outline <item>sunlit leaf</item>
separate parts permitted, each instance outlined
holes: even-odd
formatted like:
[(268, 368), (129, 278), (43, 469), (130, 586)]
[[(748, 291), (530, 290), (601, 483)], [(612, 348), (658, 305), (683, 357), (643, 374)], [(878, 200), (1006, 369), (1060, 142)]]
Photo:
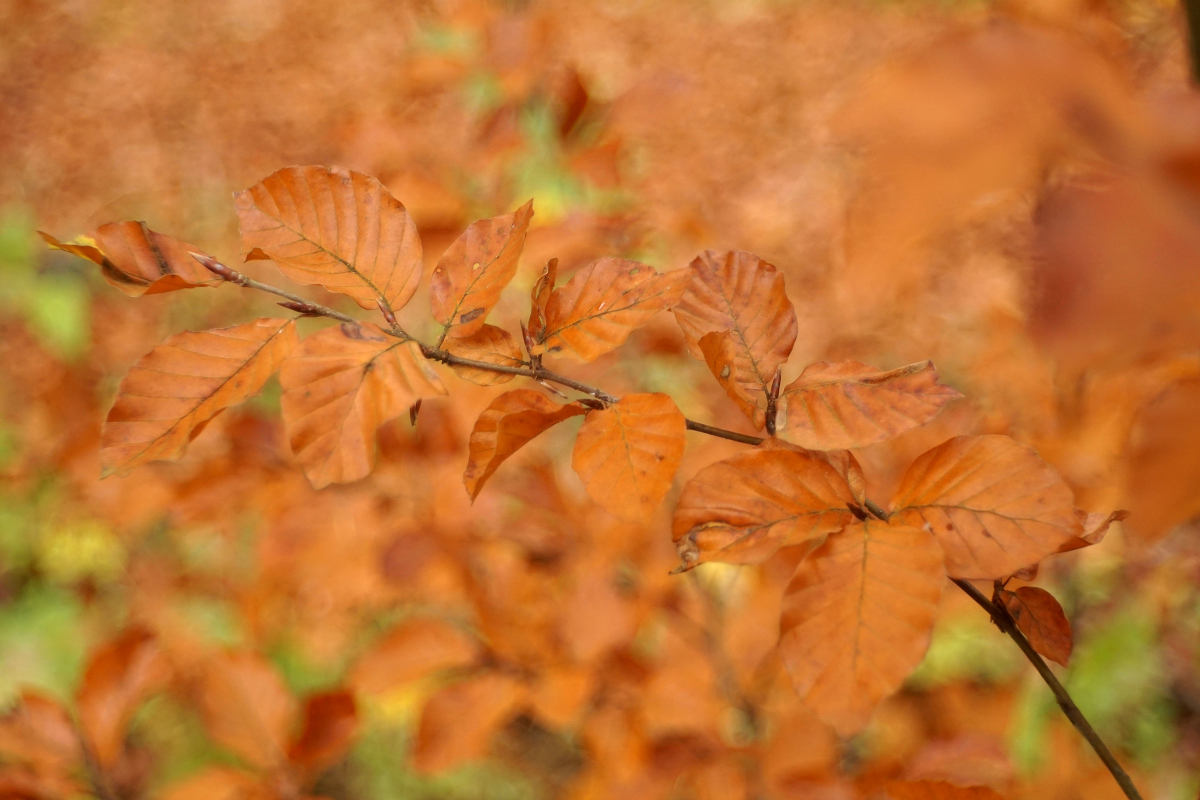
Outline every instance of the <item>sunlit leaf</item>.
[[(486, 323), (474, 333), (466, 337), (449, 337), (445, 343), (445, 348), (454, 355), (471, 360), (509, 367), (522, 367), (521, 351), (515, 339), (508, 331)], [(473, 367), (451, 364), (451, 368), (459, 377), (479, 385), (497, 385), (509, 382), (516, 376), (510, 373), (497, 372)]]
[(1072, 637), (1071, 626), (1057, 600), (1048, 592), (1037, 587), (1025, 586), (1012, 591), (1000, 590), (998, 595), (1019, 629), (1037, 652), (1063, 666), (1067, 666), (1072, 648)]
[(470, 666), (479, 655), (479, 644), (462, 630), (442, 621), (428, 618), (416, 618), (400, 623), (366, 653), (353, 669), (351, 683), (360, 691), (372, 694), (381, 693), (445, 669)]
[(259, 656), (251, 653), (228, 653), (214, 657), (205, 667), (200, 688), (200, 702), (206, 728), (215, 742), (231, 751), (250, 764), (262, 768), (278, 767), (286, 763), (289, 737), (297, 716), (295, 701), (272, 666)]
[(465, 762), (486, 756), (492, 735), (517, 707), (523, 694), (514, 678), (494, 673), (486, 673), (451, 685), (436, 693), (424, 707), (417, 731), (412, 764), (420, 771), (430, 773), (441, 772)]
[(845, 737), (864, 728), (878, 704), (899, 688), (910, 672), (919, 664), (927, 649), (945, 581), (942, 553), (933, 536), (919, 528), (860, 521), (833, 535), (800, 563), (785, 593), (781, 618), (779, 652), (804, 703)]
[(146, 631), (134, 628), (128, 631), (93, 654), (85, 671), (77, 696), (77, 704), (81, 728), (99, 765), (107, 770), (115, 764), (123, 749), (128, 725), (139, 705), (151, 694), (163, 687), (168, 676), (168, 667), (153, 636)]
[(299, 736), (289, 748), (288, 755), (290, 762), (310, 777), (314, 777), (341, 759), (351, 746), (358, 732), (359, 722), (354, 696), (349, 691), (339, 690), (313, 695), (306, 700), (303, 715), (303, 726)]
[(143, 222), (125, 221), (105, 224), (96, 230), (88, 243), (65, 243), (44, 232), (37, 232), (51, 247), (85, 258), (99, 265), (105, 280), (125, 294), (134, 297), (215, 284), (222, 281), (195, 261), (188, 253), (201, 252), (198, 248), (163, 234), (152, 231)]

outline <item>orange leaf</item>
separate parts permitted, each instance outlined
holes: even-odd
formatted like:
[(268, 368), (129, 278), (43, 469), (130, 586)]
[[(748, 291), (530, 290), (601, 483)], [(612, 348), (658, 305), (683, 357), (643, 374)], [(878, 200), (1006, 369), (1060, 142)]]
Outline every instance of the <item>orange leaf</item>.
[(539, 353), (563, 355), (582, 362), (589, 362), (621, 345), (633, 330), (645, 324), (654, 314), (677, 305), (691, 275), (686, 269), (660, 274), (647, 265), (624, 259), (608, 257), (600, 259), (581, 269), (563, 287), (551, 293), (546, 308), (546, 329), (535, 350)]
[(917, 781), (911, 782), (891, 781), (885, 787), (886, 797), (892, 800), (1003, 800), (1003, 797), (991, 788), (980, 786), (963, 787), (940, 781)]
[(353, 695), (349, 691), (340, 690), (313, 695), (306, 700), (303, 725), (300, 735), (292, 744), (288, 753), (289, 760), (300, 769), (308, 779), (314, 778), (345, 755), (357, 734), (359, 722)]
[(495, 398), (477, 419), (469, 441), (469, 459), (464, 475), (464, 481), (468, 494), (474, 499), (488, 479), (504, 461), (536, 436), (565, 419), (587, 413), (587, 409), (577, 402), (561, 405), (534, 390), (517, 388)]
[[(456, 336), (448, 338), (445, 343), (446, 349), (452, 354), (463, 358), (510, 367), (519, 367), (523, 365), (520, 348), (512, 335), (508, 331), (486, 323), (470, 336), (461, 338)], [(504, 384), (512, 380), (516, 375), (465, 366), (450, 364), (450, 368), (462, 379), (484, 386)]]
[(931, 362), (924, 361), (886, 372), (855, 361), (835, 363), (818, 362), (808, 366), (799, 377), (785, 388), (780, 397), (777, 427), (780, 438), (810, 449), (821, 450), (858, 448), (887, 440), (933, 419), (948, 402), (963, 395), (952, 388), (939, 384), (936, 370)]
[(371, 472), (374, 462), (376, 429), (385, 422), (406, 413), (416, 400), (448, 393), (416, 343), (391, 337), (369, 322), (356, 325), (345, 323), (322, 330), (304, 340), (296, 351), (284, 361), (281, 372), (282, 414), (291, 447), (314, 488), (361, 479)]
[(124, 474), (151, 460), (180, 458), (189, 443), (210, 420), (226, 408), (243, 402), (258, 392), (298, 342), (293, 322), (285, 319), (261, 319), (254, 322), (221, 329), (174, 334), (142, 358), (123, 379), (103, 430), (101, 458), (106, 473), (117, 472)]
[(716, 331), (703, 335), (699, 341), (699, 348), (710, 370), (730, 398), (752, 422), (755, 428), (761, 430), (765, 424), (765, 410), (747, 390), (746, 384), (740, 380), (736, 365), (736, 345), (732, 331)]
[(206, 727), (213, 741), (227, 748), (252, 765), (262, 768), (276, 768), (285, 763), (289, 735), (296, 718), (295, 701), (271, 665), (260, 657), (250, 653), (231, 653), (218, 656), (207, 665), (200, 688), (200, 701)]
[(215, 284), (222, 281), (190, 257), (189, 252), (200, 252), (198, 248), (149, 229), (144, 222), (126, 221), (104, 224), (92, 236), (95, 245), (64, 243), (39, 230), (39, 235), (52, 247), (87, 259), (99, 265), (105, 280), (125, 294), (134, 297)]
[(1059, 475), (1030, 448), (1002, 435), (957, 436), (917, 457), (906, 473), (892, 502), (893, 518), (898, 524), (928, 526), (944, 549), (949, 576), (967, 579), (1001, 579), (1058, 551), (1082, 530), (1074, 509), (1072, 492)]
[(359, 661), (352, 674), (351, 683), (360, 691), (368, 693), (380, 693), (444, 669), (470, 666), (479, 655), (479, 648), (475, 641), (465, 633), (452, 625), (435, 619), (417, 618), (402, 622), (394, 628)]
[(1020, 630), (1037, 652), (1063, 666), (1067, 666), (1072, 649), (1072, 633), (1070, 624), (1057, 600), (1049, 592), (1036, 587), (1026, 586), (1018, 588), (1015, 592), (1001, 589), (999, 595), (1004, 605)]
[(531, 310), (527, 329), (537, 342), (544, 339), (547, 323), (546, 312), (549, 299), (554, 289), (557, 278), (558, 258), (551, 258), (547, 263), (542, 273), (534, 284), (531, 290)]
[(82, 753), (74, 725), (69, 714), (57, 701), (31, 690), (24, 690), (20, 696), (20, 702), (0, 719), (0, 751), (7, 761), (27, 764), (39, 773), (71, 773), (78, 766)]
[(355, 299), (364, 308), (374, 309), (382, 297), (394, 312), (410, 301), (422, 276), (422, 247), (414, 221), (403, 206), (373, 177), (338, 167), (296, 166), (282, 169), (234, 197), (244, 248), (252, 254), (256, 250), (270, 258), (288, 278), (305, 285), (317, 284)]
[(142, 629), (131, 629), (93, 654), (85, 671), (77, 697), (77, 705), (81, 729), (98, 764), (105, 769), (113, 767), (123, 750), (127, 726), (138, 707), (148, 696), (162, 688), (168, 677), (168, 667), (152, 634)]
[(833, 466), (815, 454), (788, 448), (770, 447), (740, 453), (703, 469), (683, 488), (673, 520), (673, 536), (685, 569), (711, 560), (735, 563), (759, 563), (782, 547), (804, 544), (815, 547), (825, 535), (840, 530), (855, 519), (847, 507), (856, 500), (845, 480)]
[(835, 534), (800, 563), (786, 591), (783, 602), (779, 652), (804, 703), (845, 737), (865, 727), (877, 705), (900, 686), (925, 655), (945, 581), (941, 550), (931, 534), (918, 528), (895, 526), (873, 521), (856, 523)]
[(1061, 547), (1058, 552), (1067, 552), (1098, 544), (1103, 540), (1111, 524), (1128, 518), (1129, 512), (1125, 510), (1118, 510), (1106, 515), (1102, 512), (1086, 512), (1076, 508), (1076, 512), (1082, 528), (1082, 533), (1078, 536), (1071, 539)]
[(551, 667), (542, 672), (531, 687), (531, 709), (538, 718), (553, 727), (562, 728), (574, 722), (588, 703), (595, 688), (593, 674), (589, 669), (572, 666)]
[(670, 487), (683, 455), (686, 436), (686, 419), (669, 396), (660, 393), (628, 395), (612, 406), (588, 413), (578, 435), (572, 456), (572, 466), (581, 478), (590, 497), (599, 505), (617, 517), (643, 521), (653, 513)]
[(226, 767), (209, 767), (203, 771), (180, 782), (168, 786), (161, 794), (161, 800), (273, 800), (277, 797), (266, 784), (258, 778), (243, 771)]
[(757, 409), (760, 396), (763, 405), (777, 370), (788, 360), (797, 335), (797, 322), (794, 310), (786, 294), (783, 275), (772, 265), (751, 253), (740, 251), (721, 253), (706, 251), (690, 263), (691, 281), (674, 311), (693, 355), (704, 358), (712, 369), (713, 364), (701, 342), (707, 334), (729, 331), (732, 360), (730, 375), (721, 378), (724, 366), (712, 372), (759, 429), (763, 428), (762, 411), (751, 416), (727, 383), (734, 382)]
[(442, 336), (469, 337), (482, 327), (488, 314), (499, 301), (501, 293), (515, 275), (533, 210), (531, 200), (515, 212), (472, 223), (467, 229), (444, 253), (433, 272), (430, 285), (430, 300), (434, 318), (446, 328)]
[(520, 686), (511, 678), (493, 673), (487, 673), (448, 686), (433, 696), (423, 709), (413, 752), (413, 765), (417, 770), (427, 773), (441, 772), (463, 763), (487, 756), (492, 735), (509, 717), (521, 701)]

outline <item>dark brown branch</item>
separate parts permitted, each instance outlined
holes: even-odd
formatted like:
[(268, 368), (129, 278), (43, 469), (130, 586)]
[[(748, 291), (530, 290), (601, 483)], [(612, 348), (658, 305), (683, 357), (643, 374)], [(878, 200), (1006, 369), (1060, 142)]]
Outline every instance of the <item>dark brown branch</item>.
[(1200, 83), (1200, 0), (1183, 0), (1182, 4), (1185, 16), (1187, 40), (1189, 51), (1189, 65), (1193, 82)]

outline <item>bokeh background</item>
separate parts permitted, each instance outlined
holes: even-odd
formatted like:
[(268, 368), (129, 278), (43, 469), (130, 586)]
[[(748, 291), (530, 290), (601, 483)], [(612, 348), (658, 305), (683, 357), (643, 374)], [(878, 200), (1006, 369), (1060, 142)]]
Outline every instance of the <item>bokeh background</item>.
[[(381, 469), (359, 485), (316, 493), (307, 488), (279, 435), (277, 389), (213, 422), (182, 461), (99, 481), (99, 427), (121, 375), (170, 332), (244, 322), (274, 307), (232, 287), (130, 299), (111, 290), (89, 263), (44, 248), (35, 228), (68, 240), (111, 220), (138, 219), (237, 264), (240, 250), (231, 194), (290, 164), (336, 164), (376, 175), (416, 216), (429, 267), (471, 220), (509, 211), (532, 196), (536, 213), (517, 280), (495, 316), (514, 324), (543, 261), (557, 255), (565, 272), (608, 254), (679, 269), (704, 248), (752, 250), (783, 270), (801, 329), (785, 382), (813, 360), (854, 358), (886, 368), (929, 358), (965, 396), (930, 426), (858, 453), (882, 502), (912, 456), (956, 433), (1004, 432), (1033, 445), (1070, 481), (1084, 510), (1132, 512), (1099, 546), (1052, 559), (1035, 581), (1061, 599), (1076, 633), (1066, 684), (1150, 798), (1195, 798), (1200, 787), (1200, 511), (1200, 99), (1191, 82), (1183, 10), (1167, 0), (595, 0), (540, 2), (6, 0), (0, 10), (0, 707), (29, 685), (70, 701), (88, 651), (132, 622), (152, 628), (179, 658), (231, 646), (267, 656), (297, 694), (341, 683), (388, 625), (415, 613), (441, 616), (481, 632), (535, 683), (550, 674), (582, 683), (589, 708), (622, 708), (621, 736), (584, 711), (511, 714), (443, 764), (408, 758), (419, 711), (440, 677), (362, 693), (364, 729), (352, 753), (316, 787), (328, 798), (853, 797), (862, 775), (958, 776), (1021, 798), (1106, 798), (1120, 795), (1018, 652), (966, 598), (949, 592), (927, 661), (862, 736), (844, 743), (788, 699), (787, 681), (766, 670), (785, 567), (704, 567), (695, 578), (670, 577), (669, 507), (641, 526), (619, 525), (589, 504), (569, 468), (570, 435), (551, 434), (505, 467), (473, 507), (460, 485), (468, 430), (493, 391), (467, 387), (380, 432)], [(576, 373), (613, 391), (668, 391), (690, 418), (744, 430), (742, 421), (664, 314), (620, 352)], [(232, 761), (207, 738), (182, 669), (177, 687), (144, 706), (134, 723), (127, 796), (158, 796), (207, 765)], [(734, 448), (726, 442), (691, 441), (681, 480)], [(422, 331), (430, 316), (419, 294), (401, 322)], [(736, 716), (759, 683), (753, 725)], [(264, 261), (246, 270), (284, 285)], [(703, 771), (733, 757), (733, 777)]]

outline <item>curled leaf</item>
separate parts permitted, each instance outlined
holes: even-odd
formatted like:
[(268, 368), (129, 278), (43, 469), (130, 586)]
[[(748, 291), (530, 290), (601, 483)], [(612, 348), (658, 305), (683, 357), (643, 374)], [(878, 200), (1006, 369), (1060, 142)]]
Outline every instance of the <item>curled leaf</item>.
[(488, 479), (504, 461), (536, 436), (565, 419), (587, 413), (587, 409), (578, 402), (563, 405), (556, 403), (537, 391), (528, 389), (518, 389), (504, 393), (493, 400), (476, 421), (469, 440), (469, 459), (464, 475), (464, 481), (468, 494), (474, 499)]
[(1063, 666), (1067, 666), (1072, 649), (1072, 637), (1071, 626), (1057, 600), (1048, 592), (1037, 587), (1025, 586), (1012, 591), (1000, 589), (997, 594), (1019, 629), (1037, 652)]
[(175, 334), (142, 358), (123, 379), (103, 429), (101, 457), (104, 471), (125, 473), (148, 461), (178, 458), (209, 421), (224, 409), (243, 402), (258, 392), (299, 342), (292, 320), (264, 319), (223, 329)]
[(946, 554), (947, 571), (952, 578), (999, 580), (1056, 552), (1083, 531), (1074, 509), (1072, 492), (1059, 475), (1030, 448), (1002, 435), (957, 436), (917, 457), (906, 473), (892, 501), (892, 519), (898, 524), (925, 527), (936, 536)]
[(305, 285), (317, 284), (354, 298), (363, 308), (373, 309), (382, 297), (394, 312), (409, 302), (422, 276), (422, 247), (415, 223), (402, 204), (374, 177), (339, 167), (294, 166), (277, 171), (259, 183), (234, 195), (243, 243), (250, 259), (268, 257), (288, 278)]
[(856, 733), (866, 725), (879, 702), (898, 689), (908, 675), (919, 664), (928, 647), (945, 580), (941, 550), (931, 534), (918, 528), (867, 521), (854, 523), (829, 538), (801, 562), (785, 592), (781, 617), (779, 652), (804, 703), (844, 737)]
[(674, 307), (686, 289), (690, 274), (686, 269), (661, 274), (645, 264), (624, 259), (608, 257), (600, 259), (579, 270), (565, 285), (551, 294), (546, 305), (546, 329), (539, 339), (535, 354), (548, 353), (565, 356), (581, 362), (589, 362), (621, 345), (635, 329), (645, 324), (655, 313)]
[(1082, 533), (1078, 536), (1071, 539), (1061, 547), (1058, 552), (1065, 552), (1090, 546), (1100, 543), (1104, 538), (1111, 524), (1128, 518), (1130, 512), (1123, 510), (1119, 510), (1106, 514), (1102, 512), (1085, 512), (1077, 508), (1076, 512), (1082, 528)]
[(581, 478), (590, 497), (599, 505), (617, 517), (643, 521), (653, 513), (670, 487), (683, 456), (686, 434), (686, 419), (669, 396), (659, 393), (629, 395), (605, 409), (588, 412), (577, 438), (572, 457), (572, 466)]
[[(509, 367), (521, 367), (523, 363), (519, 346), (514, 338), (508, 331), (486, 323), (474, 333), (466, 337), (451, 337), (446, 340), (445, 347), (451, 354), (464, 358)], [(512, 380), (516, 375), (467, 366), (449, 364), (450, 368), (462, 379), (484, 386), (504, 384)]]
[(104, 224), (93, 233), (90, 243), (65, 243), (44, 232), (37, 232), (51, 247), (85, 258), (99, 265), (105, 280), (125, 294), (133, 297), (211, 285), (222, 281), (197, 263), (188, 253), (199, 252), (194, 246), (149, 229), (144, 222), (124, 221)]
[(547, 324), (546, 311), (550, 296), (554, 289), (557, 278), (558, 258), (550, 258), (531, 290), (531, 310), (527, 329), (534, 339), (539, 341), (544, 339)]
[(886, 372), (855, 361), (834, 363), (818, 362), (808, 366), (799, 377), (785, 388), (778, 401), (777, 431), (781, 438), (810, 449), (821, 450), (858, 448), (887, 440), (933, 419), (948, 402), (962, 396), (955, 389), (939, 384), (936, 370), (930, 361), (920, 362)]

